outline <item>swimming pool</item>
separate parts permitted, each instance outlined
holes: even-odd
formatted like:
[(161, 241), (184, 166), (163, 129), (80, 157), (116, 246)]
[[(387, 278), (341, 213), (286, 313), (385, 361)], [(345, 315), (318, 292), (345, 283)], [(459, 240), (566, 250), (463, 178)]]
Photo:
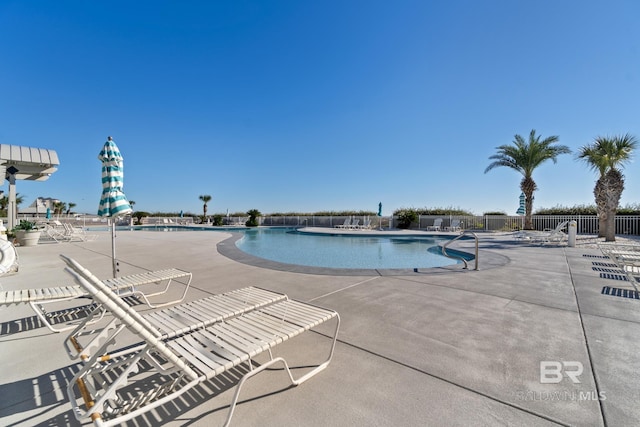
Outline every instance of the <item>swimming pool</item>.
[(247, 229), (243, 232), (244, 236), (235, 243), (237, 247), (250, 255), (282, 263), (315, 267), (357, 269), (407, 269), (439, 267), (458, 264), (462, 261), (442, 256), (438, 245), (444, 245), (451, 237), (425, 236), (365, 236), (301, 233), (291, 229), (267, 228)]
[[(398, 269), (414, 269), (440, 267), (461, 264), (461, 260), (442, 256), (440, 247), (453, 237), (447, 236), (427, 235), (423, 236), (411, 235), (402, 236), (394, 235), (377, 236), (373, 235), (349, 235), (301, 232), (289, 227), (264, 227), (257, 228), (235, 227), (212, 227), (159, 225), (149, 226), (117, 227), (123, 231), (174, 231), (178, 232), (199, 231), (206, 231), (239, 233), (243, 236), (235, 242), (235, 246), (244, 253), (277, 263), (312, 267), (359, 270)], [(474, 258), (470, 254), (449, 249), (448, 252), (469, 260)], [(108, 227), (90, 227), (94, 231), (108, 231)]]

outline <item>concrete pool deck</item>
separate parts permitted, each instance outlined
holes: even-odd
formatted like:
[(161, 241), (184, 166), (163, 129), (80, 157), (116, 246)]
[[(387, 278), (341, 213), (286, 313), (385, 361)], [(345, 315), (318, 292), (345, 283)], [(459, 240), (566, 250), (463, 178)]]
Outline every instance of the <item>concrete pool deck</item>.
[[(603, 287), (629, 288), (597, 249), (533, 245), (512, 239), (508, 234), (480, 234), (479, 271), (456, 268), (427, 270), (412, 274), (364, 275), (311, 274), (303, 268), (289, 271), (237, 261), (221, 254), (218, 248), (229, 244), (230, 232), (169, 232), (139, 231), (117, 233), (117, 251), (122, 275), (174, 266), (194, 273), (188, 301), (253, 284), (336, 310), (342, 319), (334, 360), (326, 370), (298, 388), (290, 388), (282, 370), (265, 371), (247, 383), (243, 391), (231, 425), (316, 426), (338, 425), (387, 426), (481, 426), (506, 425), (539, 426), (565, 425), (596, 426), (640, 425), (640, 300), (601, 294)], [(78, 425), (66, 396), (66, 383), (78, 367), (67, 357), (62, 346), (63, 334), (54, 334), (41, 325), (27, 305), (0, 307), (0, 425), (49, 426)], [(97, 241), (74, 243), (42, 243), (35, 247), (19, 248), (20, 272), (0, 278), (1, 289), (22, 289), (55, 286), (72, 283), (58, 254), (73, 257), (99, 277), (111, 277), (111, 244), (109, 232), (100, 232)], [(215, 381), (137, 420), (134, 425), (210, 426), (223, 424), (233, 390), (214, 396), (214, 391), (224, 386)], [(310, 337), (301, 336), (274, 351), (298, 366), (317, 360)], [(544, 378), (554, 383), (541, 383), (540, 363), (565, 363), (564, 378), (555, 380), (551, 369)], [(456, 248), (471, 251), (472, 241), (456, 242)], [(483, 264), (483, 260), (498, 259), (505, 262)], [(135, 309), (144, 313), (148, 308), (139, 304)], [(581, 365), (583, 373), (570, 377)]]

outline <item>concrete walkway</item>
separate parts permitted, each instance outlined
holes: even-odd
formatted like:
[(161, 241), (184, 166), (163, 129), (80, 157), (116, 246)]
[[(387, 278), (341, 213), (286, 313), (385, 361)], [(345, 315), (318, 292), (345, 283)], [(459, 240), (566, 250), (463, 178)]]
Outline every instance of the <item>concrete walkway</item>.
[[(541, 426), (565, 425), (588, 426), (640, 426), (640, 301), (601, 294), (603, 286), (624, 288), (626, 284), (597, 249), (529, 245), (499, 234), (480, 235), (480, 271), (466, 271), (456, 267), (397, 274), (311, 274), (303, 268), (270, 268), (247, 258), (237, 261), (219, 253), (234, 256), (229, 232), (167, 232), (139, 231), (118, 233), (117, 246), (121, 275), (174, 266), (194, 273), (189, 301), (252, 284), (288, 294), (291, 298), (312, 302), (339, 311), (342, 323), (333, 363), (323, 372), (298, 388), (290, 388), (282, 370), (265, 371), (246, 384), (231, 425), (239, 426), (492, 426), (496, 425)], [(78, 425), (66, 397), (66, 383), (78, 368), (62, 349), (63, 334), (54, 334), (42, 326), (27, 305), (0, 307), (0, 426), (49, 426)], [(72, 283), (58, 255), (72, 256), (99, 277), (111, 277), (111, 236), (104, 231), (95, 242), (48, 244), (19, 249), (20, 273), (0, 278), (1, 289), (21, 289), (55, 286)], [(233, 391), (228, 377), (196, 389), (178, 401), (137, 419), (136, 425), (211, 426), (223, 423)], [(317, 359), (311, 337), (301, 336), (285, 344), (275, 353), (290, 359), (295, 367)], [(565, 363), (564, 378), (560, 380), (549, 366), (543, 378), (554, 383), (541, 383), (541, 362)], [(465, 240), (456, 247), (471, 251), (472, 242)], [(140, 305), (135, 310), (146, 311), (148, 307)]]

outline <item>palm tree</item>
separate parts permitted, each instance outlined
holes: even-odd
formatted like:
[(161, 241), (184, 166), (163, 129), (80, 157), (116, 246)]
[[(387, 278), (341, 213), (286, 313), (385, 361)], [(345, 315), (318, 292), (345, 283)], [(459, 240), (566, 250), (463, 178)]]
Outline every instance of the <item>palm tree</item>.
[(599, 176), (594, 189), (594, 193), (599, 219), (599, 237), (605, 237), (605, 241), (615, 241), (615, 217), (624, 185), (624, 177), (621, 172), (623, 165), (630, 161), (633, 150), (637, 148), (637, 142), (634, 136), (626, 134), (622, 136), (610, 137), (597, 137), (592, 144), (580, 148), (577, 158), (586, 162), (591, 169), (598, 171)]
[(206, 218), (207, 214), (207, 203), (213, 198), (209, 195), (201, 195), (200, 194), (199, 199), (204, 202), (203, 207), (203, 222)]
[(76, 206), (76, 203), (70, 202), (68, 204), (68, 208), (66, 212), (67, 216), (68, 215), (70, 214), (72, 209)]
[(64, 212), (66, 208), (66, 204), (64, 202), (58, 201), (54, 203), (54, 214), (58, 214), (59, 215), (63, 213), (63, 210)]
[(516, 134), (514, 138), (513, 145), (502, 145), (497, 148), (497, 153), (488, 158), (495, 160), (485, 169), (485, 173), (497, 167), (502, 166), (511, 168), (522, 174), (523, 178), (520, 183), (520, 189), (525, 195), (525, 229), (533, 229), (532, 223), (533, 193), (537, 190), (537, 186), (532, 177), (533, 171), (545, 161), (550, 160), (557, 164), (557, 156), (570, 153), (571, 151), (568, 146), (561, 145), (553, 146), (559, 141), (559, 136), (551, 136), (541, 141), (541, 136), (536, 136), (535, 130), (531, 130), (528, 141), (525, 141), (522, 136)]

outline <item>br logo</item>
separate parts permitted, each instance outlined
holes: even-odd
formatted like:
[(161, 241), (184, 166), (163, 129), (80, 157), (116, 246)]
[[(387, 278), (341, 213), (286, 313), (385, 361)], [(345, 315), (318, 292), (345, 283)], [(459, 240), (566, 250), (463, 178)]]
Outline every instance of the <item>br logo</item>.
[(573, 383), (580, 383), (579, 376), (584, 372), (583, 364), (578, 361), (540, 361), (540, 383), (545, 384), (556, 384), (561, 382), (566, 375)]

